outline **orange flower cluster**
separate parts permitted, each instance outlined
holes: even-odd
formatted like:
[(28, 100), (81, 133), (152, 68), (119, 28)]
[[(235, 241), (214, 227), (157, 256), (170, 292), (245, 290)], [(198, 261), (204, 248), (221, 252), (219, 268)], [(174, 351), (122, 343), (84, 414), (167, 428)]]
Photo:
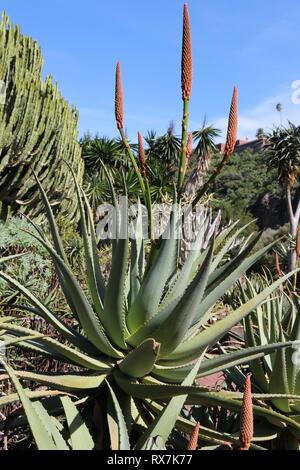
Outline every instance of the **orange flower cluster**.
[(115, 97), (115, 115), (118, 129), (123, 129), (124, 125), (124, 114), (123, 93), (122, 86), (121, 71), (120, 64), (118, 61), (116, 68), (116, 76)]
[(190, 20), (188, 8), (187, 4), (184, 5), (183, 30), (182, 49), (182, 75), (181, 79), (182, 89), (182, 100), (190, 100), (191, 93), (192, 89), (193, 67), (192, 48), (192, 42), (191, 33)]
[(201, 423), (197, 422), (191, 435), (187, 448), (187, 450), (197, 450), (198, 442), (200, 428), (200, 424)]
[(251, 388), (251, 374), (248, 374), (246, 378), (245, 385), (241, 415), (240, 428), (240, 438), (241, 446), (239, 450), (248, 450), (250, 446), (251, 442), (253, 438), (253, 410)]
[(234, 90), (231, 105), (229, 116), (228, 127), (227, 138), (225, 147), (224, 154), (228, 156), (232, 154), (234, 150), (236, 144), (238, 127), (238, 92), (236, 87), (234, 87)]
[(144, 148), (143, 142), (143, 138), (140, 132), (138, 132), (138, 142), (139, 158), (142, 171), (143, 174), (145, 178), (146, 176), (146, 160)]

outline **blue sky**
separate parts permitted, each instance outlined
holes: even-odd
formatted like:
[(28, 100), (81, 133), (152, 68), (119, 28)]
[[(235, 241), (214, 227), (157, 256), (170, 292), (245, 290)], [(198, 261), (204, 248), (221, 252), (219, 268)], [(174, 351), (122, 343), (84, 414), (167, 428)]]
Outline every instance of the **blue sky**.
[[(180, 128), (181, 112), (180, 69), (182, 12), (183, 0), (47, 0), (1, 0), (0, 4), (14, 23), (18, 23), (25, 34), (33, 36), (41, 45), (44, 58), (44, 74), (52, 73), (66, 99), (78, 107), (80, 114), (80, 134), (88, 131), (110, 136), (117, 136), (114, 119), (114, 78), (116, 61), (121, 60), (125, 101), (126, 129), (129, 136), (134, 139), (138, 129), (144, 134), (150, 128), (164, 133), (172, 119), (175, 123), (177, 132)], [(292, 103), (292, 81), (300, 80), (299, 59), (300, 29), (300, 0), (216, 0), (212, 1), (188, 0), (192, 24), (194, 60), (194, 77), (190, 119), (192, 130), (200, 127), (204, 117), (225, 131), (227, 114), (234, 84), (239, 87), (240, 107), (239, 137), (253, 137), (258, 127), (269, 128), (279, 123), (279, 117), (274, 108), (279, 100), (284, 105), (283, 118), (300, 124), (300, 106)]]

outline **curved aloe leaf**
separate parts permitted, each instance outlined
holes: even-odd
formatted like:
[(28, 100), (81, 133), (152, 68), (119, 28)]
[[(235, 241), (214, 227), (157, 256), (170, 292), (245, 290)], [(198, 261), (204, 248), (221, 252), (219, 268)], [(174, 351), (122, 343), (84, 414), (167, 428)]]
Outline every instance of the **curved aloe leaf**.
[(39, 450), (56, 450), (55, 444), (51, 436), (48, 432), (47, 426), (45, 426), (30, 400), (27, 396), (22, 386), (19, 381), (14, 372), (9, 366), (4, 363), (4, 366), (9, 376), (15, 387), (24, 408), (28, 421), (31, 430), (36, 443)]
[(111, 403), (108, 410), (108, 424), (110, 433), (111, 441), (111, 446), (112, 450), (130, 450), (129, 436), (128, 435), (125, 418), (124, 418), (121, 407), (113, 390), (107, 381), (107, 384), (111, 399)]
[(141, 287), (135, 301), (128, 312), (127, 323), (130, 332), (133, 333), (138, 329), (140, 325), (156, 314), (167, 280), (172, 273), (173, 260), (176, 256), (177, 250), (177, 236), (176, 231), (177, 211), (173, 210), (171, 215), (170, 222), (166, 230), (160, 247), (159, 252), (149, 270), (146, 274)]
[(160, 348), (160, 344), (153, 339), (148, 339), (141, 343), (137, 348), (132, 351), (119, 363), (119, 367), (121, 371), (131, 377), (138, 378), (143, 377), (151, 372), (156, 361), (157, 360)]
[[(157, 435), (162, 438), (157, 450), (164, 450), (166, 442), (174, 427), (181, 410), (186, 400), (187, 394), (182, 396), (172, 398), (163, 410), (157, 416), (148, 428), (146, 432), (143, 433), (136, 446), (136, 449), (147, 450), (149, 439), (154, 439)], [(182, 383), (182, 386), (188, 386), (192, 385), (196, 377), (197, 372), (201, 364), (202, 358), (200, 358)]]
[(72, 450), (93, 450), (94, 446), (94, 442), (88, 429), (79, 412), (74, 404), (69, 397), (65, 396), (60, 398), (63, 406), (66, 418), (69, 431)]
[(254, 310), (278, 287), (285, 281), (295, 274), (296, 271), (292, 272), (281, 278), (265, 289), (254, 298), (244, 304), (224, 318), (200, 333), (193, 338), (187, 341), (180, 346), (172, 353), (168, 357), (163, 359), (177, 363), (178, 364), (182, 361), (192, 360), (198, 356), (199, 352), (208, 346), (218, 341), (222, 336), (247, 315)]

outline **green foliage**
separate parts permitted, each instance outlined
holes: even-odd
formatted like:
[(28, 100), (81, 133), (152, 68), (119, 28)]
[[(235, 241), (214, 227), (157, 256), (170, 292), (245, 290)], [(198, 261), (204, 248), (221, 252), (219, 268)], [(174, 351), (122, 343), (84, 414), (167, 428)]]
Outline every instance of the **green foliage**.
[[(25, 285), (32, 290), (34, 294), (42, 298), (46, 298), (53, 283), (53, 279), (54, 273), (53, 268), (46, 251), (30, 234), (24, 231), (32, 232), (32, 226), (26, 220), (19, 217), (14, 217), (6, 223), (0, 221), (0, 250), (1, 256), (6, 256), (20, 254), (24, 254), (19, 258), (15, 259), (5, 264), (5, 273), (9, 275), (17, 278)], [(2, 298), (9, 297), (13, 292), (1, 278), (0, 283), (0, 292)]]
[(268, 168), (274, 168), (277, 170), (279, 182), (283, 185), (297, 182), (300, 159), (300, 126), (295, 126), (293, 123), (289, 122), (289, 126), (285, 128), (281, 127), (274, 129), (271, 133), (267, 135), (267, 141), (265, 146)]
[(47, 186), (51, 204), (56, 205), (69, 220), (73, 219), (76, 212), (76, 201), (74, 197), (74, 185), (66, 168), (62, 163), (62, 159), (66, 160), (76, 169), (78, 180), (82, 182), (83, 168), (83, 162), (80, 155), (80, 147), (77, 141), (77, 126), (78, 116), (75, 108), (71, 108), (61, 95), (56, 84), (49, 75), (43, 82), (42, 75), (42, 56), (39, 46), (32, 38), (22, 35), (18, 26), (14, 27), (9, 20), (4, 12), (0, 26), (0, 80), (4, 82), (6, 90), (4, 104), (0, 104), (0, 198), (3, 213), (8, 205), (16, 212), (22, 206), (22, 211), (35, 218), (41, 215), (41, 207), (37, 195), (37, 186), (30, 169), (35, 170), (39, 177)]
[[(250, 209), (264, 193), (269, 192), (273, 195), (281, 195), (281, 191), (278, 187), (276, 179), (276, 170), (269, 171), (267, 165), (266, 159), (263, 152), (259, 153), (252, 153), (250, 150), (240, 154), (233, 154), (222, 172), (217, 178), (214, 186), (212, 190), (215, 196), (214, 207), (221, 210), (224, 221), (241, 219), (241, 225), (246, 223), (253, 218)], [(213, 166), (217, 165), (219, 158), (218, 154), (213, 160)]]

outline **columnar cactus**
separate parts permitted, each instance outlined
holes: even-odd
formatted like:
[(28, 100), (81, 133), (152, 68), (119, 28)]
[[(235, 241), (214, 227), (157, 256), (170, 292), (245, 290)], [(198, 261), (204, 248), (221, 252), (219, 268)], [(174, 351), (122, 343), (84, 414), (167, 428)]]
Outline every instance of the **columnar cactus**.
[(61, 206), (62, 213), (71, 219), (76, 211), (77, 204), (73, 196), (74, 184), (65, 166), (59, 164), (63, 158), (70, 163), (81, 182), (83, 173), (83, 165), (80, 153), (80, 147), (77, 141), (77, 127), (78, 115), (76, 110), (70, 107), (61, 95), (56, 85), (50, 76), (42, 81), (42, 66), (43, 62), (40, 48), (34, 40), (21, 34), (18, 26), (14, 27), (4, 12), (0, 26), (0, 81), (4, 84), (5, 95), (0, 106), (0, 200), (3, 206), (11, 206), (15, 212), (22, 205), (22, 211), (35, 218), (43, 211), (42, 207), (37, 196), (37, 186), (29, 167), (33, 169), (47, 188), (51, 197), (50, 202)]

